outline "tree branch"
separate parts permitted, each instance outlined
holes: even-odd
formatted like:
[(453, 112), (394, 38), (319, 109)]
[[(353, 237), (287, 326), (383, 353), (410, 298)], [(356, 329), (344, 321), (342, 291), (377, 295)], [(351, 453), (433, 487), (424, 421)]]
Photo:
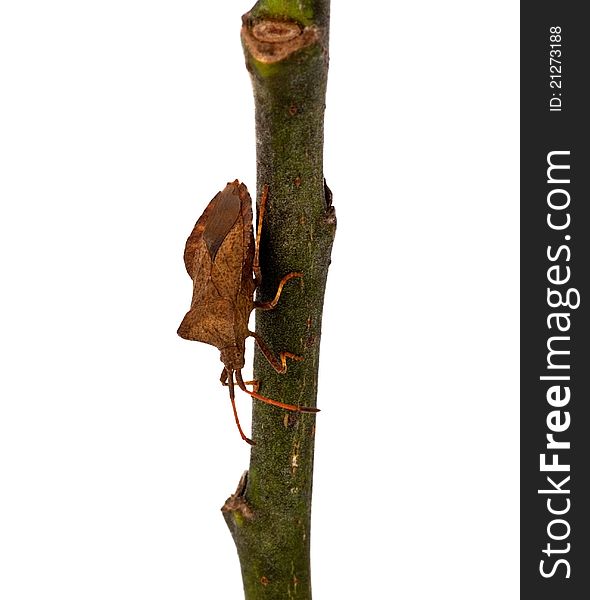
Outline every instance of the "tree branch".
[[(329, 0), (262, 0), (243, 18), (242, 37), (247, 66), (252, 78), (256, 112), (257, 171), (258, 199), (264, 185), (270, 186), (261, 239), (261, 263), (263, 279), (258, 291), (258, 302), (272, 299), (281, 278), (288, 273), (298, 271), (304, 274), (303, 279), (294, 279), (287, 284), (276, 308), (256, 314), (256, 331), (274, 352), (288, 351), (305, 357), (302, 362), (289, 362), (286, 374), (277, 374), (259, 351), (255, 354), (254, 375), (261, 383), (260, 393), (282, 402), (304, 406), (316, 406), (317, 380), (323, 299), (336, 222), (330, 194), (323, 177), (323, 123), (328, 63)], [(253, 437), (256, 443), (252, 450), (249, 470), (222, 510), (237, 547), (241, 565), (246, 600), (271, 599), (311, 599), (309, 554), (315, 415), (289, 412), (258, 402), (253, 403)]]

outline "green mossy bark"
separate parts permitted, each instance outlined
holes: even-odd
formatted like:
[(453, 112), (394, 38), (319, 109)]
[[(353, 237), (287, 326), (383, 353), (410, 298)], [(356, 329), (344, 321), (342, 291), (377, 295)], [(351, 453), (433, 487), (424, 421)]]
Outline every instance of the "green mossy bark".
[(261, 0), (253, 7), (249, 13), (250, 17), (257, 18), (290, 19), (297, 22), (305, 26), (316, 25), (323, 28), (327, 32), (329, 24), (329, 9), (330, 3), (326, 0)]
[[(256, 331), (274, 352), (287, 351), (303, 356), (302, 362), (288, 361), (288, 372), (278, 375), (257, 349), (254, 361), (254, 375), (261, 383), (260, 392), (266, 396), (287, 403), (304, 406), (316, 406), (320, 334), (325, 285), (336, 224), (329, 191), (325, 187), (323, 171), (323, 124), (328, 64), (327, 44), (329, 3), (325, 1), (291, 2), (274, 0), (258, 3), (244, 19), (244, 27), (248, 28), (261, 19), (292, 20), (297, 17), (303, 31), (306, 25), (314, 32), (311, 42), (278, 62), (270, 63), (258, 60), (244, 41), (247, 67), (252, 77), (256, 110), (257, 176), (258, 199), (265, 184), (270, 187), (261, 240), (261, 263), (263, 280), (258, 292), (258, 300), (268, 300), (273, 297), (280, 279), (289, 272), (300, 271), (305, 277), (288, 281), (276, 309), (256, 312)], [(316, 415), (290, 412), (254, 400), (253, 407), (253, 446), (248, 474), (224, 508), (224, 515), (237, 547), (241, 565), (246, 600), (312, 599), (309, 554), (313, 459)], [(287, 10), (276, 13), (277, 6)]]

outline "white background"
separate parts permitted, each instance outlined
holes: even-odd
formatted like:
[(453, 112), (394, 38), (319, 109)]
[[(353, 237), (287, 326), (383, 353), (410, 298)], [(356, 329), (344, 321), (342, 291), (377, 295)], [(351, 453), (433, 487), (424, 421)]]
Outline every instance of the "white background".
[[(181, 260), (185, 239), (209, 199), (234, 177), (255, 187), (253, 104), (239, 40), (240, 15), (251, 6), (243, 0), (217, 2), (106, 0), (98, 1), (2, 1), (0, 12), (0, 262), (2, 286), (0, 320), (0, 596), (4, 600), (236, 599), (242, 596), (237, 556), (219, 509), (248, 463), (248, 448), (236, 433), (226, 392), (217, 382), (221, 366), (216, 349), (178, 339), (176, 329), (189, 304), (192, 287)], [(327, 292), (323, 332), (312, 537), (315, 598), (489, 599), (518, 597), (518, 246), (518, 3), (450, 1), (366, 4), (333, 2), (329, 86), (326, 117), (325, 173), (333, 193), (339, 222)], [(250, 399), (239, 396), (239, 408), (247, 430)]]

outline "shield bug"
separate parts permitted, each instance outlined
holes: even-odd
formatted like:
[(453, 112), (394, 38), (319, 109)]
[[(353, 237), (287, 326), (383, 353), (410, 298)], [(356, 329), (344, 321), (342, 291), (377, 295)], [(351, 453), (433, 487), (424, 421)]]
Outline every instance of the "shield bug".
[[(303, 360), (291, 352), (281, 352), (278, 359), (260, 337), (248, 328), (249, 315), (254, 308), (269, 310), (277, 305), (284, 285), (291, 279), (303, 277), (302, 273), (294, 272), (285, 275), (280, 282), (274, 298), (268, 302), (254, 302), (254, 293), (261, 280), (259, 260), (260, 236), (269, 188), (265, 186), (261, 197), (256, 237), (253, 230), (252, 201), (245, 185), (235, 179), (213, 198), (197, 222), (186, 243), (184, 254), (185, 266), (193, 282), (193, 293), (191, 305), (178, 330), (179, 337), (202, 342), (218, 347), (223, 367), (221, 382), (228, 387), (235, 420), (241, 437), (249, 443), (253, 443), (244, 433), (240, 425), (235, 404), (234, 384), (257, 400), (291, 411), (318, 412), (316, 408), (291, 405), (268, 398), (258, 393), (258, 382), (244, 382), (241, 372), (245, 362), (245, 339), (252, 336), (265, 357), (277, 372), (284, 373), (287, 368), (286, 359)], [(253, 391), (247, 389), (246, 384), (253, 384)]]

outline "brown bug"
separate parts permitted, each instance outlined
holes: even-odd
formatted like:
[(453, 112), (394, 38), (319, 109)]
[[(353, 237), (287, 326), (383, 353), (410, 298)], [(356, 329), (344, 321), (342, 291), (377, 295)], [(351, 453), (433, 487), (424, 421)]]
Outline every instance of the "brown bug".
[[(252, 202), (246, 186), (235, 179), (213, 198), (197, 222), (186, 243), (184, 258), (186, 268), (193, 281), (193, 295), (190, 309), (184, 318), (178, 330), (179, 337), (207, 343), (217, 347), (224, 367), (221, 376), (221, 383), (229, 386), (229, 394), (236, 423), (241, 436), (247, 443), (254, 444), (244, 433), (240, 425), (235, 405), (234, 378), (239, 388), (254, 398), (290, 411), (317, 412), (316, 408), (298, 406), (282, 403), (258, 394), (258, 382), (244, 382), (240, 371), (244, 367), (245, 339), (252, 335), (265, 357), (278, 373), (283, 373), (287, 370), (286, 359), (303, 360), (291, 352), (281, 352), (278, 359), (258, 335), (248, 329), (249, 315), (254, 308), (270, 310), (278, 303), (284, 284), (291, 279), (303, 277), (302, 273), (294, 272), (285, 275), (280, 282), (274, 298), (268, 302), (254, 302), (254, 293), (261, 280), (259, 257), (261, 228), (268, 194), (268, 186), (265, 186), (261, 197), (256, 239), (253, 230)], [(247, 383), (254, 386), (253, 392), (247, 389)]]

